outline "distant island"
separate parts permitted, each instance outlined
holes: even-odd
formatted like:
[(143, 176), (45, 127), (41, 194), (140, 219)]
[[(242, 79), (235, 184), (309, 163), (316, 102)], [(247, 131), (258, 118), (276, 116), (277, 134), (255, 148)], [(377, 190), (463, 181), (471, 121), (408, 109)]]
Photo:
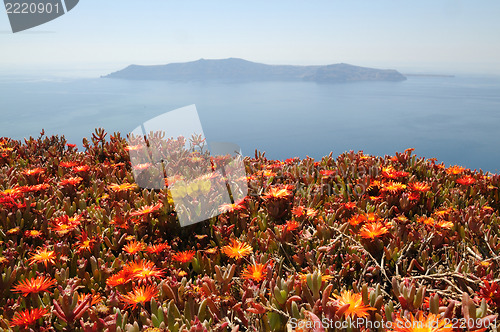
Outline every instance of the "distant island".
[(102, 77), (107, 78), (134, 80), (156, 80), (179, 81), (236, 81), (240, 82), (261, 81), (309, 81), (321, 83), (342, 83), (362, 81), (405, 81), (406, 77), (394, 69), (378, 69), (356, 66), (343, 63), (338, 64), (302, 66), (290, 65), (271, 65), (253, 62), (237, 58), (229, 58), (227, 59), (215, 59), (211, 60), (201, 59), (196, 61), (181, 63), (172, 63), (164, 65), (131, 65), (125, 68)]
[(456, 75), (444, 74), (412, 74), (407, 73), (403, 74), (406, 76), (419, 77), (425, 77), (448, 78), (454, 78), (455, 76)]

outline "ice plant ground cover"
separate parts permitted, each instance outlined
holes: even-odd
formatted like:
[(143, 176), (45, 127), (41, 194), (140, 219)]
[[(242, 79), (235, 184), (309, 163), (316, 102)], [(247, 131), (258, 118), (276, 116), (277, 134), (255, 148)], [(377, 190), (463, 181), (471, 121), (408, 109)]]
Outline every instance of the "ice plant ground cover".
[(126, 142), (118, 133), (110, 136), (98, 129), (90, 141), (84, 140), (85, 152), (80, 152), (62, 137), (40, 137), (22, 141), (0, 138), (0, 331), (283, 331), (292, 329), (306, 331), (384, 330), (395, 331), (476, 331), (495, 330), (500, 307), (499, 176), (440, 163), (413, 155), (412, 148), (392, 156), (379, 157), (352, 152), (319, 160), (306, 159), (270, 160), (257, 151), (254, 158), (245, 158), (249, 196), (237, 204), (220, 206), (221, 215), (188, 227), (179, 227), (169, 190), (142, 190), (134, 183)]

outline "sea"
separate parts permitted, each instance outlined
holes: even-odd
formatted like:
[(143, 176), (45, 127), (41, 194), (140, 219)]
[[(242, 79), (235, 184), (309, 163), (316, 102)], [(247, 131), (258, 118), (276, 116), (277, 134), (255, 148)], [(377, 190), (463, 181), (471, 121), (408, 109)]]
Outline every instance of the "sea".
[(437, 159), (449, 166), (454, 164), (498, 174), (500, 169), (500, 76), (410, 76), (403, 82), (359, 82), (343, 84), (320, 84), (313, 82), (253, 82), (249, 83), (141, 81), (95, 78), (39, 77), (5, 75), (0, 77), (0, 135), (22, 140), (28, 137), (38, 137), (41, 130), (45, 130), (46, 135), (64, 135), (70, 143), (77, 144), (82, 150), (82, 138), (91, 136), (95, 128), (102, 127), (109, 133), (121, 132), (123, 136), (141, 124), (161, 114), (192, 104), (196, 106), (207, 141), (238, 143), (244, 155), (254, 155), (256, 149), (265, 152), (269, 159), (303, 158), (307, 156), (318, 159), (332, 152), (334, 156), (351, 150), (373, 155), (391, 155), (413, 147), (417, 156)]

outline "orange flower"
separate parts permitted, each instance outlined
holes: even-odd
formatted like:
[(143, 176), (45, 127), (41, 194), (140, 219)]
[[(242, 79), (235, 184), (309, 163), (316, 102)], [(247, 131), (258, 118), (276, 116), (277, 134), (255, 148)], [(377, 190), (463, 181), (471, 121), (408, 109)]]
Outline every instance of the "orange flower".
[(67, 168), (71, 168), (76, 166), (79, 164), (76, 162), (69, 161), (67, 162), (62, 162), (58, 165), (61, 167)]
[(231, 241), (231, 245), (227, 245), (222, 248), (222, 252), (228, 256), (235, 259), (239, 259), (244, 257), (252, 253), (253, 249), (250, 245), (239, 242), (238, 240), (232, 239)]
[(357, 203), (355, 202), (344, 202), (346, 203), (341, 203), (341, 204), (344, 208), (348, 210), (352, 210), (356, 208), (357, 207)]
[(148, 246), (146, 249), (147, 252), (151, 254), (158, 254), (163, 251), (171, 248), (170, 247), (168, 244), (169, 243), (160, 243), (162, 244), (157, 244)]
[(253, 280), (257, 282), (259, 282), (265, 279), (267, 273), (265, 270), (265, 265), (261, 264), (257, 264), (255, 263), (252, 265), (250, 265), (246, 267), (242, 273), (242, 278), (247, 279)]
[(363, 216), (365, 217), (367, 222), (371, 223), (375, 222), (379, 220), (379, 217), (376, 213), (370, 212), (371, 213), (367, 213)]
[(292, 192), (286, 187), (272, 187), (263, 198), (266, 199), (284, 199), (289, 198), (292, 194)]
[(443, 221), (439, 221), (434, 225), (438, 228), (448, 229), (452, 229), (454, 227), (454, 223), (449, 221), (447, 221), (441, 220)]
[(277, 173), (272, 171), (273, 170), (263, 170), (258, 173), (264, 177), (272, 177), (277, 176)]
[(323, 177), (329, 177), (334, 175), (335, 173), (335, 171), (331, 170), (321, 170), (320, 173)]
[(123, 269), (131, 272), (131, 278), (134, 279), (139, 280), (139, 282), (145, 282), (150, 281), (152, 277), (161, 278), (164, 276), (164, 270), (156, 268), (155, 264), (152, 261), (141, 260), (137, 262), (131, 262), (127, 264)]
[(126, 308), (132, 307), (134, 310), (138, 304), (143, 304), (147, 302), (151, 301), (151, 299), (157, 296), (158, 290), (156, 286), (148, 285), (150, 286), (145, 286), (134, 289), (126, 294), (121, 296), (122, 301), (127, 304)]
[(420, 193), (415, 191), (411, 192), (408, 196), (408, 200), (413, 201), (418, 201), (420, 198)]
[(46, 190), (50, 187), (48, 184), (42, 183), (43, 184), (38, 184), (36, 185), (19, 187), (21, 191), (26, 193), (29, 192), (37, 192)]
[(27, 169), (22, 172), (23, 174), (28, 176), (32, 176), (40, 174), (42, 174), (46, 171), (42, 168), (36, 168), (32, 169)]
[(316, 210), (312, 208), (308, 208), (303, 206), (297, 206), (292, 209), (292, 214), (297, 217), (312, 217), (316, 216), (317, 212)]
[(91, 300), (90, 305), (93, 306), (96, 304), (100, 303), (103, 299), (101, 295), (102, 294), (96, 293), (89, 294), (83, 293), (78, 293), (78, 303), (80, 303), (86, 300), (87, 298), (87, 296), (91, 296), (92, 299)]
[(430, 186), (427, 183), (423, 182), (413, 182), (409, 184), (409, 188), (414, 191), (421, 192), (426, 192), (430, 190)]
[(73, 171), (76, 172), (83, 172), (81, 173), (88, 172), (90, 170), (90, 166), (86, 165), (80, 165), (82, 166), (77, 166), (73, 167)]
[(219, 211), (222, 213), (239, 211), (245, 209), (244, 205), (243, 205), (240, 203), (236, 204), (223, 204), (219, 207)]
[(22, 191), (21, 187), (17, 186), (16, 187), (4, 190), (5, 191), (0, 192), (0, 196), (8, 196), (13, 198), (17, 198), (21, 195), (23, 191)]
[(130, 254), (135, 254), (146, 249), (146, 244), (142, 242), (139, 242), (135, 240), (136, 241), (130, 242), (126, 245), (123, 248), (124, 251)]
[(452, 166), (446, 169), (446, 173), (452, 175), (457, 175), (462, 173), (465, 169), (465, 168), (460, 166), (454, 165), (456, 166)]
[(397, 179), (396, 171), (393, 166), (389, 165), (388, 167), (383, 167), (382, 170), (382, 176), (388, 178), (393, 179)]
[(361, 229), (359, 234), (364, 238), (371, 239), (373, 239), (382, 235), (388, 233), (389, 230), (387, 226), (380, 222), (375, 222), (373, 223), (365, 224)]
[(85, 251), (91, 252), (92, 248), (96, 241), (97, 240), (93, 238), (89, 238), (86, 232), (82, 232), (82, 234), (80, 237), (80, 241), (76, 244), (78, 247), (77, 252), (80, 253), (84, 252)]
[(417, 218), (417, 222), (432, 226), (435, 224), (435, 219), (431, 217), (421, 216), (422, 217)]
[(421, 310), (414, 316), (409, 312), (409, 319), (405, 317), (401, 317), (398, 313), (395, 323), (394, 321), (391, 325), (396, 327), (391, 331), (398, 332), (417, 332), (421, 331), (436, 332), (453, 332), (453, 327), (451, 322), (447, 322), (437, 315), (430, 313), (426, 318)]
[(443, 217), (447, 215), (453, 211), (455, 209), (451, 208), (443, 208), (441, 209), (436, 211), (433, 213), (437, 216), (439, 216)]
[(137, 188), (137, 184), (127, 183), (126, 182), (121, 184), (114, 183), (110, 185), (109, 186), (108, 188), (113, 191), (116, 192), (120, 192), (125, 191), (134, 190)]
[(63, 215), (54, 219), (52, 222), (51, 230), (56, 232), (59, 235), (64, 235), (72, 231), (78, 227), (80, 225), (83, 218), (82, 215), (76, 215), (72, 217), (68, 217), (67, 215)]
[(42, 263), (47, 267), (48, 263), (54, 264), (56, 256), (54, 251), (53, 250), (49, 250), (46, 248), (44, 249), (38, 249), (36, 253), (32, 254), (32, 257), (28, 260), (30, 265), (32, 265), (36, 263)]
[(46, 308), (36, 308), (34, 309), (30, 309), (32, 310), (27, 309), (21, 312), (16, 312), (10, 324), (12, 326), (22, 326), (26, 328), (30, 325), (31, 325), (49, 313), (49, 310)]
[(350, 218), (349, 218), (348, 222), (353, 226), (355, 226), (362, 223), (366, 221), (366, 217), (363, 215), (357, 214), (355, 215), (354, 215)]
[(366, 188), (369, 190), (380, 187), (381, 185), (381, 181), (379, 180), (370, 179), (370, 182), (368, 187)]
[(383, 199), (382, 195), (378, 195), (380, 196), (369, 196), (369, 199), (372, 201), (377, 202), (382, 200)]
[(178, 262), (185, 263), (190, 262), (193, 258), (195, 256), (195, 252), (192, 250), (186, 250), (188, 251), (179, 252), (173, 255), (172, 258), (174, 260)]
[(389, 192), (393, 194), (397, 194), (400, 191), (404, 190), (406, 187), (406, 185), (399, 182), (388, 182), (383, 185), (382, 191), (387, 192)]
[(110, 222), (110, 224), (114, 225), (118, 228), (126, 229), (129, 227), (128, 222), (128, 220), (122, 217), (117, 215)]
[(15, 287), (11, 291), (21, 293), (25, 296), (32, 294), (38, 294), (36, 293), (47, 291), (49, 288), (55, 286), (56, 280), (49, 277), (39, 276), (39, 277), (28, 279), (22, 281)]
[(287, 224), (280, 226), (284, 229), (283, 230), (290, 232), (295, 230), (299, 228), (301, 224), (298, 222), (294, 220), (290, 220), (285, 223)]
[(374, 308), (364, 305), (361, 294), (355, 293), (351, 291), (342, 291), (340, 295), (334, 294), (334, 298), (329, 298), (334, 301), (334, 305), (337, 307), (342, 307), (348, 304), (350, 305), (345, 312), (345, 316), (348, 317), (354, 318), (355, 316), (359, 318), (363, 318), (369, 315), (368, 311), (375, 310)]
[(9, 235), (16, 235), (20, 233), (20, 227), (15, 227), (13, 228), (12, 228), (8, 230), (7, 230), (6, 234)]
[(162, 203), (157, 203), (159, 204), (148, 206), (144, 206), (137, 210), (130, 213), (131, 216), (144, 216), (153, 213), (157, 211), (162, 207)]
[(393, 166), (390, 165), (387, 167), (382, 168), (382, 176), (386, 178), (392, 179), (396, 179), (401, 177), (405, 177), (409, 175), (410, 174), (404, 171), (396, 171)]
[(476, 181), (476, 179), (471, 176), (465, 176), (456, 180), (456, 182), (462, 185), (468, 186), (474, 184)]
[(125, 284), (132, 280), (133, 274), (132, 272), (126, 269), (122, 269), (117, 273), (111, 276), (106, 280), (106, 284), (112, 287), (114, 287)]
[(72, 186), (77, 186), (83, 179), (80, 177), (69, 177), (71, 178), (63, 179), (63, 180), (59, 182), (59, 184), (61, 187)]
[(25, 236), (26, 237), (35, 238), (39, 238), (44, 234), (41, 231), (34, 229), (30, 230), (26, 230), (24, 234)]

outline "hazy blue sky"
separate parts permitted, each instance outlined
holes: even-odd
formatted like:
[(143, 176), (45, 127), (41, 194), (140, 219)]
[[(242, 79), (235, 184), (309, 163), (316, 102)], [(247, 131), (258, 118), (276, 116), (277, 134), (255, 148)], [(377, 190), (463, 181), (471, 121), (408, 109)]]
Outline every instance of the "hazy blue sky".
[(471, 1), (429, 0), (397, 1), (316, 0), (312, 1), (246, 0), (217, 1), (157, 0), (81, 0), (77, 7), (65, 15), (46, 24), (21, 33), (11, 34), (6, 11), (0, 12), (0, 68), (5, 73), (7, 67), (12, 71), (27, 71), (35, 69), (50, 69), (56, 66), (70, 70), (87, 70), (104, 73), (119, 69), (128, 64), (154, 64), (210, 58), (239, 57), (254, 61), (277, 64), (325, 64), (343, 62), (357, 65), (394, 68), (407, 72), (411, 71), (457, 73), (500, 73), (500, 0)]

